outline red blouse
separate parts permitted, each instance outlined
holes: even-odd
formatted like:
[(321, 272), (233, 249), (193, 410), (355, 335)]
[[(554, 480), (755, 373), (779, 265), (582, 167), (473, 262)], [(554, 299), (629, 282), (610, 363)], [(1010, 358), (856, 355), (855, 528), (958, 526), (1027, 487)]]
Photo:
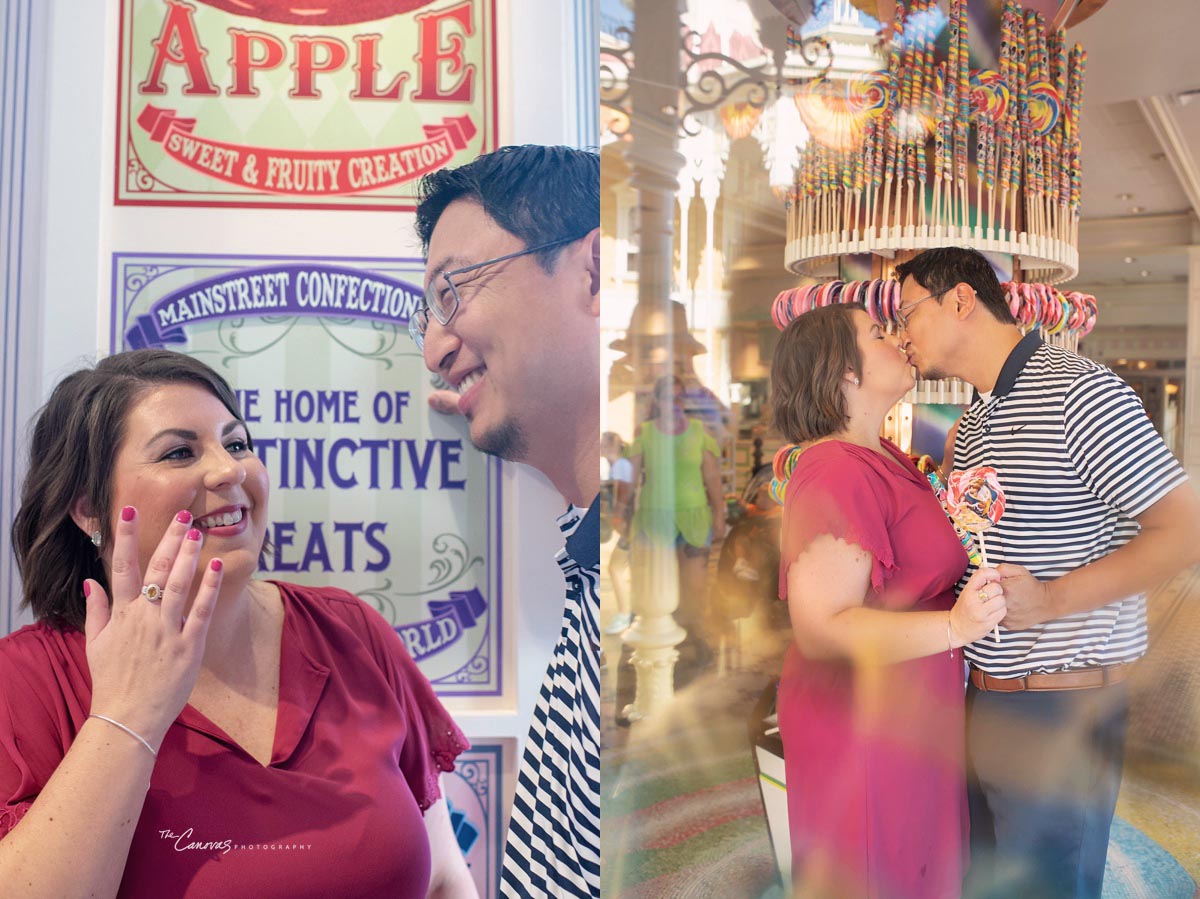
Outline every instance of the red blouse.
[[(437, 777), (469, 745), (392, 629), (378, 613), (346, 591), (278, 583), (285, 611), (281, 646), (278, 714), (270, 766), (263, 766), (191, 705), (186, 706), (166, 734), (134, 836), (119, 897), (217, 896), (296, 897), (425, 897), (430, 875), (430, 853), (422, 814), (439, 796)], [(7, 834), (30, 807), (70, 747), (90, 708), (91, 686), (83, 633), (35, 624), (0, 640), (0, 839)], [(92, 810), (102, 824), (104, 809)]]

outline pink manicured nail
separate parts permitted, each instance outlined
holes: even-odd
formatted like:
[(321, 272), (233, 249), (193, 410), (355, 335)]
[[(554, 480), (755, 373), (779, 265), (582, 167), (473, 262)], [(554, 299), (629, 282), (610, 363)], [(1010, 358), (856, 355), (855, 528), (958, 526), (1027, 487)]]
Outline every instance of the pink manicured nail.
[(83, 592), (86, 598), (90, 597), (91, 587), (89, 582), (85, 581), (83, 585)]
[(220, 572), (222, 570), (223, 564), (220, 559), (213, 559), (210, 564), (211, 569), (216, 572)]
[(186, 510), (182, 510), (176, 514), (176, 521), (183, 524), (189, 524), (192, 520), (192, 514)]
[(122, 520), (127, 522), (133, 520), (136, 514), (135, 508), (131, 506), (127, 506), (123, 508), (121, 515)]
[(198, 541), (201, 537), (201, 533), (199, 529), (193, 528), (186, 533), (186, 539), (193, 541)]

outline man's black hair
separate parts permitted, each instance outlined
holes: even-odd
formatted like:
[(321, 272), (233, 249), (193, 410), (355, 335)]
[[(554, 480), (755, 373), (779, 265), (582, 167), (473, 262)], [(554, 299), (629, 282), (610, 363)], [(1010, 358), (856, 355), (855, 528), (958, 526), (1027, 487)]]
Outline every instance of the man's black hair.
[(1016, 324), (1003, 290), (991, 264), (984, 255), (973, 249), (958, 247), (944, 247), (926, 250), (909, 261), (896, 266), (895, 273), (901, 284), (910, 276), (930, 294), (940, 296), (960, 283), (965, 283), (972, 287), (986, 309), (1001, 323)]
[[(477, 202), (498, 225), (531, 247), (568, 238), (581, 238), (599, 226), (599, 153), (560, 146), (525, 145), (504, 147), (455, 169), (444, 169), (428, 174), (420, 181), (416, 228), (425, 253), (440, 216), (451, 203), (462, 198)], [(561, 246), (536, 254), (543, 269), (551, 272)]]

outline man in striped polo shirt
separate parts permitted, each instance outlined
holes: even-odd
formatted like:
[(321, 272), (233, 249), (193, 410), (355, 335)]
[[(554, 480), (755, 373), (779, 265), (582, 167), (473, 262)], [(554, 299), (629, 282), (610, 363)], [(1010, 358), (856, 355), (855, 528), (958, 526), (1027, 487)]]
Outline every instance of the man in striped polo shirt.
[(433, 408), (466, 416), (473, 445), (482, 451), (538, 469), (568, 501), (568, 510), (557, 520), (566, 542), (557, 559), (567, 584), (561, 631), (539, 693), (518, 774), (500, 884), (503, 897), (599, 897), (599, 413), (599, 154), (562, 147), (505, 147), (456, 169), (443, 169), (422, 179), (416, 229), (427, 253), (424, 304), (409, 326), (428, 366), (454, 388), (431, 396)]
[(965, 891), (968, 896), (1100, 897), (1109, 833), (1120, 781), (1128, 708), (1126, 681), (1130, 665), (1147, 651), (1146, 591), (1200, 559), (1200, 500), (1128, 385), (1101, 364), (1044, 343), (1036, 332), (1021, 336), (991, 264), (978, 252), (960, 248), (929, 249), (896, 269), (903, 288), (898, 313), (907, 357), (924, 378), (961, 377), (978, 392), (948, 440), (944, 471), (987, 465), (995, 468), (1006, 495), (1006, 512), (985, 537), (989, 561), (999, 563), (1008, 609), (998, 640), (990, 635), (964, 649), (971, 668), (967, 696), (968, 787), (971, 822), (971, 867)]

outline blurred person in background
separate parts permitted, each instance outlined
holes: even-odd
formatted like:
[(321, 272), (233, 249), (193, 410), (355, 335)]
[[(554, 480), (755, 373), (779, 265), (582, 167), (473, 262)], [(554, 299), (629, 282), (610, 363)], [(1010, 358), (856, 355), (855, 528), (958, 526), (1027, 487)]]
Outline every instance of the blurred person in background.
[(633, 464), (634, 506), (632, 521), (634, 567), (637, 572), (653, 562), (654, 552), (666, 549), (675, 553), (679, 571), (679, 605), (674, 620), (689, 633), (689, 640), (697, 654), (697, 666), (702, 668), (713, 655), (706, 636), (706, 620), (708, 613), (708, 560), (712, 542), (722, 540), (726, 529), (725, 508), (719, 469), (720, 448), (699, 419), (689, 418), (684, 411), (684, 386), (679, 377), (665, 376), (655, 381), (649, 413), (630, 446), (629, 457)]
[(617, 635), (626, 630), (632, 623), (630, 600), (629, 523), (626, 512), (632, 504), (634, 468), (631, 462), (625, 455), (626, 447), (619, 435), (614, 432), (605, 432), (601, 438), (601, 456), (608, 466), (605, 489), (610, 490), (611, 500), (609, 506), (611, 527), (617, 541), (609, 555), (607, 569), (616, 605), (616, 612), (604, 631), (607, 635)]

